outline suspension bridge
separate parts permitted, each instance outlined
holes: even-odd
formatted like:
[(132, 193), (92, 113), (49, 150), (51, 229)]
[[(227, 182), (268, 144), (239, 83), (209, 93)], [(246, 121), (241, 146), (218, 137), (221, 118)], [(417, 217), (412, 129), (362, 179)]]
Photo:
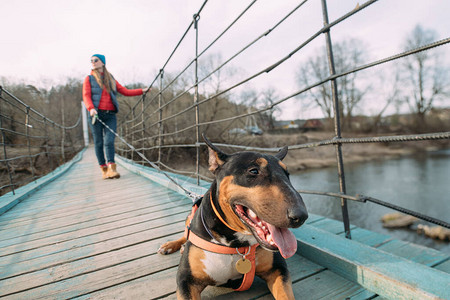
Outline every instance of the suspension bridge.
[[(198, 88), (217, 72), (272, 32), (279, 30), (279, 25), (296, 15), (306, 1), (302, 1), (272, 26), (263, 31), (203, 78), (198, 77), (199, 59), (232, 28), (257, 2), (252, 2), (201, 52), (198, 48), (200, 17), (208, 1), (204, 2), (194, 16), (186, 31), (151, 84), (152, 92), (135, 101), (129, 109), (121, 106), (116, 142), (118, 151), (117, 161), (121, 175), (119, 180), (102, 180), (96, 165), (94, 150), (89, 144), (86, 111), (77, 103), (80, 115), (54, 120), (30, 105), (28, 99), (20, 99), (5, 87), (0, 87), (0, 117), (2, 174), (0, 204), (0, 299), (132, 299), (174, 299), (176, 286), (175, 276), (180, 258), (179, 254), (164, 256), (157, 254), (158, 247), (166, 241), (178, 238), (184, 232), (184, 221), (191, 209), (192, 198), (205, 192), (212, 180), (203, 164), (205, 145), (199, 138), (202, 131), (220, 141), (217, 145), (233, 151), (252, 150), (273, 153), (280, 147), (263, 147), (250, 143), (256, 139), (223, 135), (226, 130), (253, 121), (264, 120), (265, 113), (307, 91), (326, 84), (330, 91), (334, 111), (341, 111), (337, 79), (380, 65), (449, 44), (450, 38), (435, 41), (419, 47), (337, 73), (334, 66), (331, 31), (337, 25), (348, 20), (377, 1), (368, 1), (332, 22), (328, 20), (326, 1), (322, 0), (323, 26), (312, 36), (263, 69), (239, 82), (208, 95), (201, 95)], [(292, 277), (295, 297), (299, 299), (373, 299), (377, 298), (450, 299), (450, 254), (399, 240), (352, 225), (348, 216), (347, 201), (376, 203), (446, 228), (450, 227), (448, 223), (405, 207), (396, 206), (387, 199), (377, 199), (368, 195), (348, 195), (346, 189), (343, 148), (350, 144), (400, 143), (407, 148), (408, 143), (434, 140), (449, 141), (450, 132), (432, 132), (419, 134), (355, 137), (342, 138), (341, 120), (338, 112), (334, 117), (334, 132), (330, 138), (322, 141), (288, 145), (291, 152), (327, 147), (335, 153), (339, 191), (322, 191), (300, 190), (300, 193), (332, 198), (341, 203), (342, 220), (333, 220), (325, 216), (311, 215), (304, 226), (293, 231), (298, 243), (298, 253), (287, 260)], [(329, 76), (263, 107), (220, 106), (227, 95), (284, 64), (312, 41), (324, 36), (328, 52)], [(226, 289), (209, 288), (201, 295), (206, 299), (272, 299), (270, 292), (258, 278), (249, 291), (236, 293)], [(195, 55), (183, 71), (167, 80), (164, 76), (166, 67), (188, 35), (193, 33), (195, 37)], [(193, 75), (192, 85), (181, 91), (172, 89), (190, 70)], [(41, 172), (44, 164), (50, 172)]]

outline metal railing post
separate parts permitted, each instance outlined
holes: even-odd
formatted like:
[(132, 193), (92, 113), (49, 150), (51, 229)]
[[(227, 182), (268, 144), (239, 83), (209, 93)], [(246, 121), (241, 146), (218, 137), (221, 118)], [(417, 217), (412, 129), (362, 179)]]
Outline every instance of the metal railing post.
[[(3, 120), (1, 112), (0, 114), (0, 128), (2, 139), (4, 159), (5, 163), (9, 176), (9, 180), (11, 188), (13, 195), (15, 195), (14, 183), (13, 181), (12, 174), (10, 166), (8, 162), (8, 159), (6, 147), (6, 136), (5, 132), (3, 128)], [(1, 97), (2, 88), (0, 85), (0, 95)], [(1, 104), (0, 106), (0, 113), (1, 111)]]
[[(337, 80), (332, 78), (331, 83), (333, 106), (335, 115), (334, 119), (335, 135), (337, 140), (341, 139), (341, 128), (339, 98), (338, 100)], [(345, 176), (342, 152), (342, 144), (338, 142), (335, 146), (336, 151), (338, 172), (339, 179), (340, 193), (346, 194)], [(330, 72), (331, 77), (336, 74), (330, 32), (329, 28), (325, 33), (327, 54)], [(341, 207), (344, 226), (345, 234), (346, 238), (351, 239), (351, 233), (350, 229), (347, 202), (346, 198), (341, 198)], [(325, 27), (329, 25), (328, 15), (327, 8), (326, 0), (322, 0), (323, 23)]]
[(141, 137), (142, 143), (142, 152), (145, 153), (146, 146), (146, 142), (145, 135), (146, 137), (145, 130), (145, 118), (144, 114), (145, 108), (145, 100), (146, 94), (143, 94), (141, 104), (141, 113), (142, 131)]
[(29, 118), (30, 108), (28, 105), (26, 108), (26, 124), (25, 122), (26, 129), (27, 145), (29, 158), (30, 166), (32, 172), (33, 180), (35, 177), (35, 171), (32, 160), (31, 151), (31, 145), (29, 132), (29, 128), (33, 128), (32, 127), (29, 123)]
[[(133, 130), (132, 128), (131, 139), (131, 145), (135, 146), (135, 141), (134, 143), (135, 137), (135, 135), (134, 126), (132, 125)], [(133, 123), (130, 124), (135, 124), (136, 120), (135, 122), (135, 110), (133, 106), (132, 111), (132, 117)], [(131, 160), (135, 161), (134, 160), (134, 152), (136, 151), (132, 150), (131, 155)]]
[(88, 121), (89, 119), (87, 113), (88, 115), (87, 109), (86, 109), (83, 101), (81, 101), (81, 106), (82, 122), (83, 138), (84, 142), (84, 146), (87, 147), (89, 144), (89, 136)]
[(158, 100), (158, 109), (159, 115), (158, 113), (159, 118), (158, 125), (158, 163), (160, 167), (161, 165), (161, 157), (162, 137), (162, 108), (161, 110), (162, 103), (162, 99), (163, 81), (164, 71), (162, 68), (160, 71), (160, 88)]
[[(57, 141), (58, 141), (57, 132), (56, 127), (55, 129), (56, 124), (52, 121), (53, 126), (53, 130), (54, 142), (53, 140), (54, 146), (52, 147), (56, 148), (54, 149), (55, 157), (57, 154), (56, 150), (58, 144)], [(57, 157), (57, 165), (61, 164), (60, 162), (60, 158)], [(52, 167), (53, 169), (53, 166)]]
[(47, 118), (45, 117), (43, 118), (44, 124), (45, 142), (45, 146), (46, 150), (47, 160), (49, 165), (52, 166), (50, 157), (49, 144), (49, 137), (47, 125)]
[(65, 137), (66, 132), (65, 125), (65, 104), (64, 106), (65, 97), (63, 97), (61, 103), (61, 144), (61, 151), (63, 163), (65, 163), (65, 141), (66, 135)]
[(196, 149), (196, 169), (197, 185), (201, 184), (200, 183), (199, 169), (200, 159), (200, 147), (199, 143), (200, 139), (199, 134), (199, 114), (198, 97), (199, 99), (198, 90), (198, 22), (200, 18), (199, 14), (194, 14), (193, 19), (194, 17), (195, 39), (195, 91), (194, 95), (195, 113), (195, 119)]

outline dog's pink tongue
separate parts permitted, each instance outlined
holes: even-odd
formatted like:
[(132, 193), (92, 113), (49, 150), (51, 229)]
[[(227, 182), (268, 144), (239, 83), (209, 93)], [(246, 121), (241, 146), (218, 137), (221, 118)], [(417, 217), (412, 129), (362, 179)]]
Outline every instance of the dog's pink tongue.
[(288, 258), (292, 256), (296, 253), (297, 247), (297, 241), (294, 235), (289, 229), (285, 228), (279, 228), (274, 226), (270, 224), (267, 224), (273, 240), (279, 250), (281, 254), (284, 258)]

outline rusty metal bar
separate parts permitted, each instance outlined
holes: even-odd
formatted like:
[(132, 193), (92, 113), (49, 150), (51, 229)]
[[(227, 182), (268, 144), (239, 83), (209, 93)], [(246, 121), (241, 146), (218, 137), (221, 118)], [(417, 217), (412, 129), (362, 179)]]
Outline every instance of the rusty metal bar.
[(160, 72), (160, 88), (158, 100), (158, 112), (159, 116), (158, 127), (158, 165), (161, 161), (161, 156), (162, 136), (162, 93), (163, 85), (164, 69), (161, 69)]
[[(338, 96), (337, 78), (331, 80), (332, 97), (335, 116), (334, 117), (334, 122), (335, 134), (337, 139), (341, 139), (341, 127), (340, 114), (341, 114)], [(346, 194), (345, 176), (342, 149), (342, 144), (338, 142), (335, 146), (337, 161), (338, 172), (340, 191), (342, 194)], [(331, 40), (330, 29), (329, 29), (324, 32), (326, 41), (326, 45), (328, 61), (330, 71), (330, 75), (333, 76), (336, 74)], [(341, 204), (342, 214), (346, 238), (351, 239), (350, 225), (347, 205), (347, 201), (345, 198), (341, 198)], [(322, 8), (324, 28), (329, 25), (327, 5), (326, 0), (322, 0)]]
[[(193, 19), (194, 17), (195, 39), (195, 90), (194, 94), (195, 116), (195, 135), (196, 143), (198, 144), (200, 140), (199, 125), (199, 115), (198, 96), (199, 98), (198, 91), (198, 22), (200, 18), (200, 14), (194, 14)], [(196, 146), (196, 167), (197, 181), (197, 185), (201, 184), (200, 183), (199, 171), (200, 157), (200, 150), (199, 146)]]

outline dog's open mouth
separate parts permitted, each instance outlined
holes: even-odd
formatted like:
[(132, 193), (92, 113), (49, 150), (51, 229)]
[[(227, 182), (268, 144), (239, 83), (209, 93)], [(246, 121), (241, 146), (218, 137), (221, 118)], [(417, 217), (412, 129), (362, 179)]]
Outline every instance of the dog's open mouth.
[(252, 230), (253, 234), (257, 239), (261, 246), (269, 250), (279, 250), (281, 255), (285, 258), (288, 258), (295, 254), (297, 247), (297, 241), (295, 237), (289, 229), (277, 227), (270, 224), (261, 219), (250, 209), (241, 205), (235, 205), (235, 211), (242, 221)]

